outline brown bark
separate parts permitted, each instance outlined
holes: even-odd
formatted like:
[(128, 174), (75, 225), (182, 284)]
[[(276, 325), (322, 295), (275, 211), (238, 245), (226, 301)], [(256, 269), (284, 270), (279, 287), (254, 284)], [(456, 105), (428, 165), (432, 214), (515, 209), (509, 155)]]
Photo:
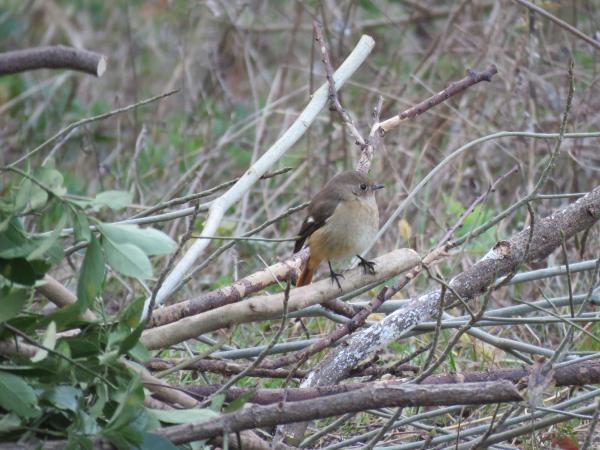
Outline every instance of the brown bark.
[(106, 60), (103, 55), (93, 52), (81, 49), (59, 45), (55, 46), (39, 47), (0, 53), (0, 75), (16, 73), (44, 68), (51, 69), (69, 69), (83, 72), (94, 75), (98, 77), (102, 76), (106, 68)]
[[(275, 403), (284, 400), (290, 402), (313, 399), (363, 389), (376, 384), (376, 383), (352, 383), (333, 386), (326, 386), (310, 388), (293, 388), (283, 389), (279, 388), (267, 389), (259, 389), (231, 387), (226, 394), (226, 401), (230, 402), (242, 395), (255, 392), (248, 402), (265, 405)], [(426, 378), (421, 384), (431, 385), (459, 383), (473, 383), (499, 381), (503, 380), (525, 386), (532, 371), (533, 367), (520, 367), (522, 368), (499, 369), (482, 372), (467, 372), (452, 374), (433, 375)], [(555, 386), (577, 386), (600, 383), (600, 361), (594, 361), (575, 364), (555, 369), (553, 379)], [(196, 396), (207, 397), (219, 389), (221, 385), (180, 385), (176, 387)], [(401, 386), (407, 384), (401, 381), (394, 381), (387, 384)]]
[(285, 262), (277, 263), (262, 271), (254, 273), (235, 282), (228, 286), (201, 295), (196, 298), (165, 307), (154, 311), (150, 323), (150, 327), (156, 327), (177, 321), (183, 318), (211, 310), (229, 304), (237, 302), (250, 295), (262, 290), (276, 282), (275, 277), (280, 280), (285, 280), (292, 275), (296, 275), (307, 258), (308, 252), (304, 251), (298, 253)]
[[(276, 318), (282, 315), (284, 307), (284, 293), (270, 295), (257, 296), (239, 303), (224, 306), (162, 326), (145, 330), (140, 340), (148, 349), (164, 348), (205, 333), (237, 324)], [(341, 294), (353, 291), (373, 283), (380, 283), (407, 270), (419, 263), (419, 256), (412, 249), (399, 249), (375, 259), (378, 268), (375, 274), (364, 274), (361, 268), (352, 269), (344, 273), (345, 278), (341, 280), (341, 290), (327, 279), (300, 288), (292, 289), (287, 306), (289, 313), (312, 305), (322, 303), (337, 297)]]
[[(36, 290), (46, 297), (46, 298), (59, 307), (67, 306), (73, 304), (77, 301), (77, 297), (68, 289), (58, 281), (46, 273), (43, 279), (44, 283), (36, 287)], [(81, 320), (90, 321), (94, 321), (97, 319), (94, 313), (88, 309), (79, 316)]]
[[(197, 370), (203, 372), (218, 373), (224, 376), (229, 376), (236, 375), (247, 369), (246, 365), (239, 364), (224, 360), (218, 360), (204, 359), (195, 362), (186, 367), (186, 370)], [(289, 376), (290, 371), (286, 369), (270, 369), (254, 368), (245, 375), (253, 377), (286, 378)], [(156, 371), (166, 370), (186, 360), (182, 358), (175, 358), (173, 359), (153, 359), (146, 364), (146, 368)], [(294, 374), (298, 377), (306, 376), (309, 372), (302, 370), (297, 370)]]
[(179, 444), (220, 435), (225, 430), (232, 432), (249, 429), (335, 416), (349, 412), (358, 412), (381, 407), (432, 406), (463, 404), (468, 405), (476, 405), (518, 401), (523, 399), (511, 382), (504, 381), (496, 382), (437, 385), (406, 385), (400, 386), (387, 383), (378, 383), (368, 388), (320, 398), (265, 406), (256, 405), (206, 421), (164, 428), (159, 433), (175, 443)]

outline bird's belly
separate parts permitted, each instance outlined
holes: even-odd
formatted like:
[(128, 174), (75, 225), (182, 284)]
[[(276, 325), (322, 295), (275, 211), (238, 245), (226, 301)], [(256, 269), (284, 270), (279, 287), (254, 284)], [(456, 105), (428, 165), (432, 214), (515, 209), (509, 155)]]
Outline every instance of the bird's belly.
[(321, 253), (322, 259), (336, 260), (345, 258), (359, 254), (366, 250), (376, 235), (379, 225), (379, 218), (377, 206), (374, 202), (354, 202), (348, 207), (338, 208), (324, 226), (314, 232), (310, 239), (311, 253)]

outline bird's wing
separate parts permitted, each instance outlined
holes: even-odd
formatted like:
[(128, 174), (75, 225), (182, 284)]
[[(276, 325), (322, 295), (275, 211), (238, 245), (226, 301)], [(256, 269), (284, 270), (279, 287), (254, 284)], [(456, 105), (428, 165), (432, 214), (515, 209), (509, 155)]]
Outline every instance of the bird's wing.
[(318, 194), (311, 203), (308, 210), (309, 214), (305, 219), (298, 234), (299, 236), (295, 243), (294, 252), (295, 253), (301, 250), (307, 238), (315, 231), (324, 225), (334, 212), (339, 203), (337, 199), (332, 199)]

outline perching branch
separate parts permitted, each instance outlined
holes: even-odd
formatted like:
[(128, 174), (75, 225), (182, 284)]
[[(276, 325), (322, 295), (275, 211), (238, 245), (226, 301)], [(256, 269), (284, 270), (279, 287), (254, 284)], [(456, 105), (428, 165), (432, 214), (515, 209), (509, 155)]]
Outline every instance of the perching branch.
[[(140, 340), (148, 349), (164, 348), (186, 340), (207, 332), (237, 324), (280, 317), (284, 309), (284, 293), (257, 296), (243, 302), (227, 305), (165, 325), (145, 330)], [(381, 282), (395, 276), (419, 263), (419, 256), (411, 249), (399, 249), (375, 259), (378, 269), (376, 274), (364, 274), (361, 268), (355, 268), (344, 273), (345, 278), (341, 280), (341, 290), (327, 279), (299, 288), (291, 290), (288, 307), (290, 313), (315, 304), (323, 303), (336, 297), (343, 293), (351, 292), (367, 285)]]

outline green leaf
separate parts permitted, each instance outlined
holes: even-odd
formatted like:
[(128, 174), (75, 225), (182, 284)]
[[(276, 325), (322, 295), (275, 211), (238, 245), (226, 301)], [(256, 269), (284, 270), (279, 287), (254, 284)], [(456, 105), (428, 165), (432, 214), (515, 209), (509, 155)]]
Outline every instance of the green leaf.
[(359, 3), (360, 7), (370, 13), (375, 15), (380, 13), (380, 11), (378, 7), (370, 0), (360, 0)]
[(19, 188), (15, 199), (15, 203), (14, 207), (16, 212), (20, 212), (25, 210), (29, 207), (32, 210), (37, 210), (42, 208), (47, 202), (49, 197), (47, 192), (29, 179), (24, 179)]
[(60, 197), (66, 193), (66, 189), (63, 185), (64, 181), (63, 175), (55, 169), (48, 166), (42, 166), (34, 170), (34, 177), (42, 184), (51, 190), (54, 195)]
[(44, 275), (43, 270), (40, 274), (39, 265), (37, 267), (34, 261), (28, 261), (23, 257), (19, 257), (11, 259), (5, 259), (0, 257), (0, 275), (13, 282), (26, 286), (33, 286), (37, 280), (41, 279)]
[(22, 417), (30, 418), (39, 416), (41, 412), (37, 408), (37, 398), (34, 391), (22, 378), (7, 372), (0, 371), (0, 406), (6, 410), (11, 411)]
[(0, 222), (0, 235), (1, 237), (1, 233), (5, 233), (8, 229), (12, 220), (14, 219), (14, 216), (9, 215)]
[(152, 267), (148, 258), (144, 252), (138, 247), (132, 244), (122, 243), (118, 244), (103, 235), (102, 243), (108, 263), (113, 269), (122, 274), (128, 276), (141, 279), (146, 279), (152, 277)]
[(10, 220), (6, 229), (0, 233), (0, 258), (4, 258), (9, 259), (19, 257), (23, 257), (27, 255), (36, 248), (36, 244), (29, 239), (23, 229), (20, 220), (13, 216)]
[(218, 394), (212, 398), (210, 406), (210, 409), (216, 412), (220, 411), (222, 407), (225, 400), (225, 395), (223, 394)]
[[(44, 337), (42, 344), (45, 347), (51, 350), (54, 350), (56, 342), (56, 322), (52, 321), (49, 324)], [(31, 361), (34, 363), (40, 362), (47, 357), (48, 353), (47, 349), (39, 349), (33, 357), (31, 357)]]
[(132, 357), (135, 360), (142, 362), (147, 362), (152, 358), (152, 354), (148, 350), (142, 343), (138, 341), (128, 352), (128, 355)]
[(3, 415), (3, 416), (0, 420), (0, 433), (5, 433), (10, 432), (17, 429), (21, 426), (21, 419), (16, 415), (12, 413)]
[(68, 215), (63, 212), (61, 207), (61, 215), (59, 220), (54, 230), (50, 234), (49, 236), (39, 243), (38, 247), (27, 256), (27, 260), (33, 260), (40, 259), (57, 241), (67, 221)]
[(121, 341), (118, 352), (121, 355), (126, 353), (135, 346), (138, 342), (141, 335), (144, 330), (146, 325), (145, 321), (143, 321), (137, 325), (137, 326), (126, 338)]
[(125, 224), (98, 224), (99, 228), (103, 235), (107, 236), (117, 244), (127, 243), (132, 244), (138, 247), (148, 255), (160, 255), (170, 253), (176, 249), (177, 245), (168, 235), (158, 230), (151, 228), (140, 229), (137, 225)]
[[(78, 408), (76, 412), (78, 419), (78, 425), (77, 430), (91, 436), (98, 434), (101, 430), (101, 428), (94, 418), (85, 412)], [(90, 441), (90, 449), (94, 448)]]
[(108, 401), (108, 389), (106, 385), (102, 383), (96, 385), (96, 397), (97, 399), (95, 403), (89, 408), (88, 412), (93, 418), (97, 418), (101, 416), (103, 412), (105, 406)]
[(144, 393), (143, 388), (140, 382), (140, 378), (138, 374), (134, 374), (132, 377), (126, 390), (119, 392), (115, 395), (115, 399), (119, 404), (109, 421), (105, 429), (106, 430), (118, 430), (128, 425), (139, 413), (143, 407)]
[(219, 414), (210, 409), (191, 409), (169, 410), (151, 409), (147, 407), (147, 411), (153, 416), (162, 422), (172, 424), (182, 424), (207, 420), (218, 416)]
[(86, 215), (77, 210), (73, 209), (74, 225), (74, 233), (76, 241), (91, 241), (91, 233), (88, 220)]
[(176, 450), (179, 448), (170, 442), (169, 440), (162, 436), (155, 434), (142, 431), (143, 441), (139, 447), (140, 450)]
[[(87, 248), (80, 272), (77, 288), (77, 301), (73, 304), (68, 305), (47, 316), (42, 320), (48, 322), (53, 320), (62, 327), (75, 321), (78, 321), (80, 314), (93, 305), (93, 301), (102, 294), (105, 271), (105, 257), (99, 242), (96, 237), (92, 234), (90, 243)], [(78, 346), (87, 344), (89, 352), (94, 353), (98, 350), (88, 341), (82, 341), (78, 339), (70, 339), (69, 342)]]
[(5, 322), (17, 316), (24, 307), (28, 298), (28, 292), (23, 289), (13, 289), (5, 286), (0, 292), (0, 323)]
[(132, 301), (124, 307), (119, 316), (119, 322), (127, 324), (131, 328), (137, 326), (140, 322), (141, 315), (144, 305), (146, 299), (144, 296), (140, 296)]
[(91, 306), (94, 300), (101, 295), (105, 276), (105, 258), (100, 244), (98, 240), (94, 235), (90, 235), (90, 242), (87, 248), (83, 263), (81, 269), (77, 287), (77, 295), (78, 301), (76, 302), (78, 313), (81, 313)]
[(230, 413), (242, 408), (255, 393), (255, 390), (250, 391), (245, 393), (239, 396), (228, 405), (224, 410), (226, 413)]
[(74, 387), (65, 385), (60, 385), (51, 388), (44, 396), (47, 400), (53, 404), (56, 408), (64, 410), (69, 410), (77, 413), (79, 409), (79, 401), (82, 397), (82, 391)]
[(103, 207), (107, 207), (116, 210), (122, 209), (132, 203), (133, 199), (133, 193), (131, 192), (114, 190), (110, 190), (97, 194), (93, 202), (95, 209), (99, 209)]

